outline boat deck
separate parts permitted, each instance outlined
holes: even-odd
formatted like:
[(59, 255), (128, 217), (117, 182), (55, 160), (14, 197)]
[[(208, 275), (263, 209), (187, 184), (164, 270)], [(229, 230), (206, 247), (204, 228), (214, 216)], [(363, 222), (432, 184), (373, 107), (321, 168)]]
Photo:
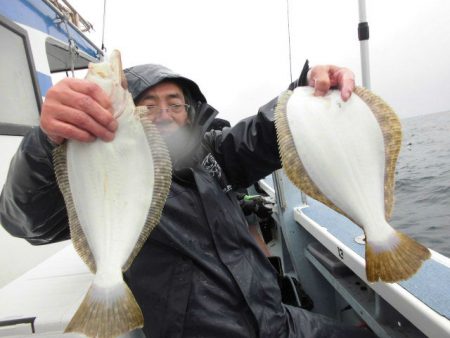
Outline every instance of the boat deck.
[[(363, 230), (344, 217), (314, 200), (308, 199), (308, 207), (296, 208), (294, 218), (300, 224), (338, 258), (342, 261), (360, 278), (366, 282), (378, 293), (415, 325), (429, 336), (450, 337), (450, 259), (432, 251), (432, 258), (426, 261), (418, 272), (410, 279), (402, 282), (389, 284), (380, 282), (368, 283), (365, 276), (364, 244), (359, 244), (355, 239), (363, 234)], [(427, 332), (431, 328), (430, 321), (434, 323), (437, 331)]]

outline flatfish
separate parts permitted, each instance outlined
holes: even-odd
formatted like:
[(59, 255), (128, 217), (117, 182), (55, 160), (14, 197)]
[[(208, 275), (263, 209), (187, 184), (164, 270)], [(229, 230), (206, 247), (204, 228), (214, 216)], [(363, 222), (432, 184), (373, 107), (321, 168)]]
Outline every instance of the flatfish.
[(394, 282), (407, 279), (417, 272), (423, 262), (431, 256), (428, 249), (404, 234), (395, 230), (387, 221), (392, 213), (394, 201), (395, 168), (401, 144), (401, 124), (395, 113), (382, 99), (366, 89), (357, 87), (349, 100), (345, 102), (340, 98), (339, 90), (333, 90), (324, 97), (313, 96), (314, 89), (310, 87), (299, 87), (292, 91), (287, 91), (279, 98), (275, 119), (280, 152), (284, 169), (290, 180), (300, 189), (313, 198), (325, 204), (350, 219), (364, 230), (366, 241), (365, 251), (367, 280), (371, 282), (381, 281)]
[(165, 145), (151, 121), (146, 118), (143, 110), (135, 107), (131, 96), (127, 89), (126, 81), (122, 68), (120, 52), (113, 51), (108, 61), (96, 64), (90, 64), (86, 79), (98, 84), (110, 97), (113, 108), (113, 114), (119, 124), (113, 142), (98, 140), (88, 143), (69, 140), (54, 150), (55, 174), (67, 208), (72, 242), (78, 254), (95, 275), (92, 284), (77, 311), (66, 328), (66, 332), (79, 332), (91, 337), (115, 337), (134, 329), (143, 327), (143, 315), (133, 295), (123, 279), (122, 273), (128, 269), (152, 230), (158, 224), (171, 182), (171, 164), (169, 154)]

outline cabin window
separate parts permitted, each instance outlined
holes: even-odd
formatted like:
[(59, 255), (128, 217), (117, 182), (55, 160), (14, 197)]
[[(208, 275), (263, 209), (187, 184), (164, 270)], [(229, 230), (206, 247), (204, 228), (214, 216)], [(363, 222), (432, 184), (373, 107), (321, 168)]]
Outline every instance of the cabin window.
[(0, 49), (0, 135), (22, 135), (33, 126), (39, 125), (39, 114), (41, 102), (41, 97), (39, 89), (26, 31), (19, 26), (8, 20), (0, 17), (0, 40), (5, 48)]

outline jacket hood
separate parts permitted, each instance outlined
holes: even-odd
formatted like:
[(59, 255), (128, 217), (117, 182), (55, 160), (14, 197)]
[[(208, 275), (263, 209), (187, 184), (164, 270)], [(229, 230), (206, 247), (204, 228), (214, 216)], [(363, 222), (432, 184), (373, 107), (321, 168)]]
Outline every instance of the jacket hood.
[[(193, 111), (190, 116), (191, 120), (189, 124), (181, 128), (176, 135), (172, 135), (170, 139), (166, 139), (172, 161), (173, 167), (175, 171), (193, 165), (193, 154), (199, 146), (203, 139), (205, 133), (218, 112), (206, 102), (206, 99), (195, 82), (178, 74), (163, 66), (152, 64), (146, 64), (125, 69), (124, 71), (128, 84), (128, 89), (134, 101), (149, 88), (165, 80), (171, 80), (180, 85), (183, 89), (187, 89), (190, 97), (194, 102), (190, 102), (192, 105)], [(182, 148), (178, 147), (182, 144)]]
[(206, 103), (206, 99), (195, 82), (174, 72), (171, 70), (161, 65), (153, 64), (145, 64), (128, 68), (124, 70), (125, 75), (128, 83), (128, 89), (135, 101), (145, 90), (165, 80), (172, 80), (181, 85), (181, 87), (188, 89), (193, 99), (197, 102)]

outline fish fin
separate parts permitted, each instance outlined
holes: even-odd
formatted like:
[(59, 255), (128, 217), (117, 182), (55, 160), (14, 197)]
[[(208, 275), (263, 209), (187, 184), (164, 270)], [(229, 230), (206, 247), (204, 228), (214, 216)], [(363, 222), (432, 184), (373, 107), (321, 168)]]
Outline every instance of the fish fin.
[(385, 178), (384, 182), (385, 202), (385, 217), (388, 221), (392, 214), (394, 202), (395, 169), (401, 146), (402, 140), (402, 133), (400, 120), (392, 108), (378, 96), (367, 89), (360, 87), (356, 87), (354, 93), (356, 94), (368, 105), (378, 122), (382, 131), (385, 147)]
[(135, 116), (140, 119), (146, 119), (145, 115), (148, 113), (148, 109), (147, 106), (136, 106), (134, 112), (134, 116)]
[(55, 173), (57, 182), (64, 199), (66, 206), (68, 217), (72, 242), (77, 253), (89, 268), (93, 274), (96, 270), (96, 266), (94, 258), (89, 246), (87, 239), (83, 231), (78, 218), (72, 196), (68, 177), (67, 160), (66, 154), (67, 148), (67, 141), (53, 150), (53, 160)]
[(323, 194), (309, 176), (297, 152), (287, 118), (287, 103), (293, 91), (288, 90), (280, 95), (275, 111), (275, 124), (277, 135), (277, 139), (283, 168), (286, 174), (293, 184), (309, 196), (317, 200), (345, 216), (353, 221), (348, 215), (339, 208)]
[(124, 283), (117, 284), (110, 288), (103, 288), (93, 283), (89, 289), (81, 304), (66, 328), (64, 333), (73, 332), (82, 333), (89, 337), (104, 338), (112, 338), (138, 328), (142, 328), (144, 323), (143, 315), (135, 299), (127, 285)]
[(392, 283), (408, 279), (418, 271), (424, 261), (431, 257), (429, 249), (425, 247), (410, 237), (397, 231), (393, 233), (394, 238), (388, 241), (392, 243), (392, 241), (397, 242), (392, 248), (383, 251), (379, 250), (375, 250), (374, 245), (371, 244), (369, 238), (366, 242), (365, 256), (366, 258), (366, 274), (369, 282), (375, 282), (380, 281)]
[(147, 117), (141, 115), (140, 119), (146, 134), (147, 140), (150, 147), (154, 165), (155, 179), (151, 203), (145, 224), (136, 244), (133, 251), (121, 269), (125, 271), (129, 268), (134, 259), (137, 255), (147, 239), (149, 235), (159, 222), (165, 202), (169, 192), (172, 176), (172, 166), (170, 156), (166, 145), (155, 126)]

